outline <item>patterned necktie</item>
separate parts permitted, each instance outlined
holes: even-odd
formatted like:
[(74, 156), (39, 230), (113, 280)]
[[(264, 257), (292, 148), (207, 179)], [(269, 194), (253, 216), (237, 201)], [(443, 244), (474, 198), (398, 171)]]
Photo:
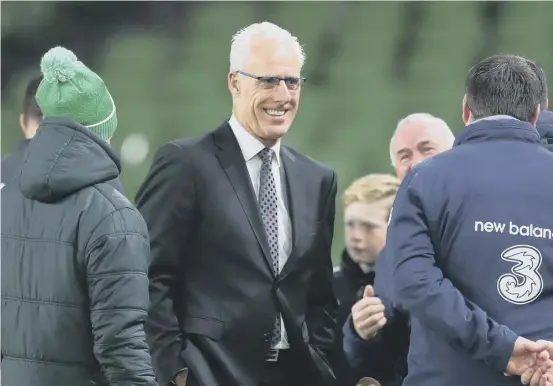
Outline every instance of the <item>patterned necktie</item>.
[[(259, 207), (266, 234), (272, 260), (273, 272), (277, 278), (279, 273), (278, 246), (278, 216), (277, 191), (274, 177), (271, 168), (272, 162), (273, 150), (269, 148), (265, 148), (259, 152), (262, 163), (260, 174), (259, 197)], [(281, 335), (281, 331), (280, 316), (276, 317), (271, 343), (272, 348), (280, 341)]]

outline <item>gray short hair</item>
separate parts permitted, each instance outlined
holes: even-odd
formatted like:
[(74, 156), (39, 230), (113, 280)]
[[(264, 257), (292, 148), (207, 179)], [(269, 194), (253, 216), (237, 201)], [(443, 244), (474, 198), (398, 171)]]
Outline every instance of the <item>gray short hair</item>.
[(391, 164), (395, 167), (395, 159), (392, 148), (392, 143), (395, 136), (398, 131), (404, 126), (415, 123), (423, 124), (434, 127), (438, 128), (442, 132), (444, 141), (445, 141), (453, 145), (455, 137), (451, 130), (447, 124), (443, 119), (436, 117), (428, 113), (413, 113), (402, 119), (398, 123), (390, 141), (389, 148)]
[(251, 49), (252, 43), (255, 38), (264, 37), (269, 37), (282, 42), (291, 43), (297, 53), (301, 68), (304, 65), (306, 57), (305, 53), (297, 38), (288, 31), (270, 22), (264, 21), (264, 22), (252, 24), (240, 30), (234, 34), (232, 38), (229, 58), (230, 64), (230, 71), (234, 71), (243, 70), (247, 57)]

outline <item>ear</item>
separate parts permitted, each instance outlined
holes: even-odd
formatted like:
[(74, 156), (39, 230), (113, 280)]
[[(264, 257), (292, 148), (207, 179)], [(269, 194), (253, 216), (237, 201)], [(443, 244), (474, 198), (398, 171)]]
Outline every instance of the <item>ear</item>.
[(239, 96), (240, 94), (240, 83), (237, 74), (233, 72), (229, 72), (228, 75), (228, 86), (229, 90), (233, 96)]
[(462, 101), (462, 119), (465, 125), (466, 125), (470, 124), (472, 120), (471, 113), (468, 106), (467, 99), (467, 95), (465, 94)]
[(19, 119), (20, 127), (24, 134), (26, 133), (26, 122), (24, 114), (20, 114)]
[(538, 104), (536, 111), (534, 115), (530, 120), (530, 123), (535, 127), (541, 111), (541, 106)]

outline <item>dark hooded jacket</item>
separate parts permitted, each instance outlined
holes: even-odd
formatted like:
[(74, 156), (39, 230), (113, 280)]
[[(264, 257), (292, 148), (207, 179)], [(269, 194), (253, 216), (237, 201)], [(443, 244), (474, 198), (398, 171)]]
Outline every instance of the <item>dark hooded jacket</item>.
[[(25, 152), (31, 141), (31, 139), (23, 139), (17, 146), (13, 153), (7, 154), (1, 158), (1, 173), (0, 175), (1, 183), (5, 184), (9, 183), (13, 179), (16, 172), (19, 171), (22, 163)], [(125, 195), (124, 189), (121, 182), (119, 178), (116, 178), (112, 180), (111, 179), (110, 184), (122, 194)]]
[(147, 272), (149, 249), (147, 228), (139, 212), (110, 183), (120, 172), (119, 162), (108, 144), (85, 128), (67, 119), (45, 119), (23, 155), (23, 161), (13, 180), (2, 189), (1, 205), (2, 235), (1, 241), (2, 353), (2, 382), (7, 385), (72, 386), (109, 385), (156, 385), (144, 331), (144, 323), (148, 307), (148, 283)]

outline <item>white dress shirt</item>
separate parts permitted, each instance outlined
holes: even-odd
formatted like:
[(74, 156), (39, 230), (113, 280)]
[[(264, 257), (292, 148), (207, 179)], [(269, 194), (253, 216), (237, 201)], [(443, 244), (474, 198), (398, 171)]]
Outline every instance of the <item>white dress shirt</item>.
[[(280, 171), (281, 162), (280, 153), (280, 140), (275, 145), (270, 148), (275, 152), (272, 159), (271, 168), (276, 186), (278, 206), (278, 247), (279, 271), (281, 271), (289, 256), (292, 248), (291, 241), (291, 221), (283, 197), (286, 193), (283, 189)], [(256, 198), (259, 199), (260, 172), (263, 160), (257, 154), (266, 147), (257, 139), (245, 130), (242, 125), (238, 122), (233, 114), (229, 120), (229, 123), (240, 147), (245, 161), (255, 193)], [(281, 316), (281, 341), (273, 348), (278, 349), (284, 349), (289, 348), (285, 327)]]

